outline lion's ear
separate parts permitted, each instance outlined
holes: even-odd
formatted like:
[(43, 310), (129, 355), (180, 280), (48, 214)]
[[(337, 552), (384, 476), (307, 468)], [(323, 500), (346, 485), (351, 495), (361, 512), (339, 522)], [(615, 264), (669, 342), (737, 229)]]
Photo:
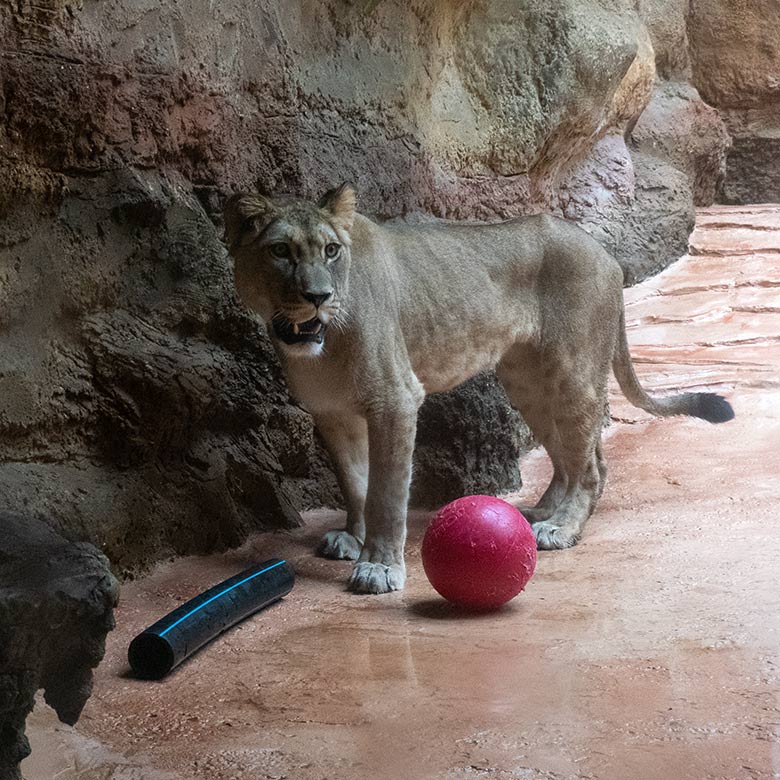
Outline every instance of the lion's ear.
[(274, 219), (277, 214), (276, 208), (270, 200), (260, 195), (251, 195), (239, 193), (229, 198), (224, 207), (225, 242), (231, 253), (240, 247), (247, 245), (256, 239), (267, 225)]
[(351, 230), (354, 220), (356, 209), (356, 195), (352, 186), (345, 182), (339, 186), (326, 192), (320, 199), (318, 203), (319, 207), (327, 211), (331, 214), (344, 226), (346, 230)]

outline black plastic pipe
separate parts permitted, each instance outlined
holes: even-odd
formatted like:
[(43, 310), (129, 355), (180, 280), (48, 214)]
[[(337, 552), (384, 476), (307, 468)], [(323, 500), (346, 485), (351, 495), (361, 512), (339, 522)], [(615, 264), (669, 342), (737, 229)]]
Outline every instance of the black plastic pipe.
[(291, 591), (294, 583), (294, 571), (284, 559), (270, 559), (242, 572), (202, 593), (171, 612), (135, 637), (128, 648), (128, 661), (136, 675), (149, 679), (160, 679), (205, 644), (243, 619), (280, 599)]

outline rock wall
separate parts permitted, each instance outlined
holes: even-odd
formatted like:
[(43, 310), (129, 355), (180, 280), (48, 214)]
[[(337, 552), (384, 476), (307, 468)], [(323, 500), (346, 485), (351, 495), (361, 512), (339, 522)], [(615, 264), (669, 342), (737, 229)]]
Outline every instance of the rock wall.
[(774, 0), (690, 0), (689, 20), (693, 81), (705, 99), (719, 111), (733, 139), (733, 144), (728, 157), (728, 169), (722, 200), (728, 203), (780, 202), (780, 36), (780, 4)]
[(5, 506), (48, 518), (65, 536), (96, 542), (120, 571), (146, 560), (239, 544), (251, 529), (299, 523), (298, 509), (336, 499), (335, 484), (314, 439), (308, 416), (290, 403), (269, 345), (253, 321), (238, 308), (224, 251), (212, 224), (193, 195), (191, 184), (176, 174), (118, 168), (86, 174), (64, 173), (54, 204), (37, 193), (23, 192), (6, 208), (2, 234), (5, 246), (0, 324), (4, 336), (0, 372), (0, 490)]
[[(684, 253), (696, 203), (708, 203), (719, 185), (727, 137), (718, 118), (688, 82), (686, 3), (672, 0), (468, 0), (307, 0), (254, 2), (189, 0), (0, 0), (0, 168), (3, 184), (0, 194), (0, 492), (8, 506), (50, 517), (70, 537), (95, 541), (121, 570), (158, 557), (236, 544), (253, 528), (295, 525), (302, 507), (338, 501), (338, 492), (307, 415), (290, 402), (265, 334), (235, 303), (227, 257), (219, 240), (221, 203), (236, 188), (312, 195), (346, 178), (356, 184), (363, 212), (385, 219), (494, 219), (545, 210), (577, 220), (618, 256), (629, 282), (657, 271)], [(495, 383), (482, 377), (448, 399), (433, 399), (422, 411), (415, 494), (420, 502), (436, 503), (464, 492), (517, 487), (516, 459), (529, 440)], [(446, 449), (440, 431), (454, 432)]]

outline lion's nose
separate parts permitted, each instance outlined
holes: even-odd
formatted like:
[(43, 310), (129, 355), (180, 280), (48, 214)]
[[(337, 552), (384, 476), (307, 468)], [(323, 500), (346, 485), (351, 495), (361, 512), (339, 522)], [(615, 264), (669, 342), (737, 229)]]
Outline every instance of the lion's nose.
[(317, 307), (321, 306), (326, 301), (332, 296), (332, 291), (319, 293), (305, 292), (301, 293), (303, 298), (312, 303)]

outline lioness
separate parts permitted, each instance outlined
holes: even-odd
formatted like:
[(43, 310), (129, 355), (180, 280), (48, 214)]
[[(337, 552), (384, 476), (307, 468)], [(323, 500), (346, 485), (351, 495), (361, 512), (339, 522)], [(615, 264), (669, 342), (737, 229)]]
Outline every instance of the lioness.
[(534, 508), (520, 508), (532, 524), (540, 549), (565, 548), (575, 544), (603, 489), (606, 475), (600, 439), (610, 365), (630, 403), (656, 415), (693, 415), (715, 423), (733, 419), (732, 407), (722, 397), (709, 393), (689, 393), (662, 398), (651, 397), (640, 387), (632, 365), (625, 332), (621, 267), (588, 233), (560, 219), (541, 214), (490, 225), (439, 223), (420, 225), (378, 224), (357, 213), (354, 189), (345, 184), (324, 194), (318, 203), (295, 200), (273, 201), (259, 195), (234, 195), (225, 207), (226, 242), (235, 260), (236, 286), (243, 301), (264, 319), (294, 396), (311, 412), (332, 456), (347, 506), (346, 529), (328, 531), (320, 549), (328, 557), (356, 560), (348, 586), (358, 593), (382, 593), (403, 588), (407, 506), (417, 412), (426, 394), (450, 390), (484, 369), (492, 368), (555, 466), (552, 481)]

